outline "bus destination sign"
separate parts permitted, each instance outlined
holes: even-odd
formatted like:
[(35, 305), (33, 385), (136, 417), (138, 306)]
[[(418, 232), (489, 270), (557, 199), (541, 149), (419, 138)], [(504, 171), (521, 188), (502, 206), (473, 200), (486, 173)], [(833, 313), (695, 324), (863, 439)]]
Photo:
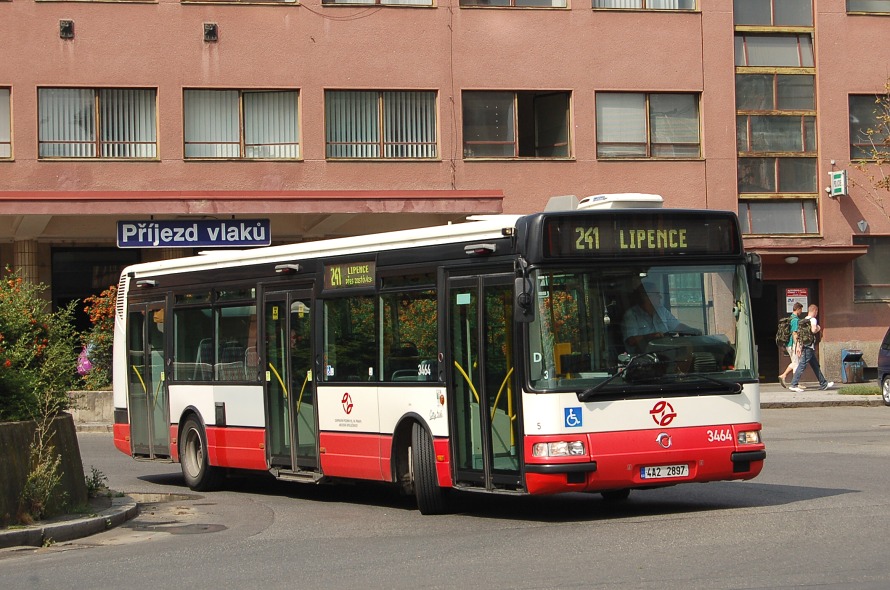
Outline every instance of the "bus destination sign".
[(376, 263), (373, 261), (364, 261), (360, 262), (354, 262), (325, 265), (325, 289), (330, 289), (334, 290), (373, 287), (375, 283)]
[(583, 257), (600, 255), (643, 256), (678, 254), (701, 255), (740, 254), (740, 245), (735, 243), (736, 228), (731, 215), (719, 218), (709, 217), (705, 218), (692, 215), (674, 215), (628, 216), (596, 214), (596, 215), (557, 216), (547, 218), (544, 223), (544, 255), (550, 257)]

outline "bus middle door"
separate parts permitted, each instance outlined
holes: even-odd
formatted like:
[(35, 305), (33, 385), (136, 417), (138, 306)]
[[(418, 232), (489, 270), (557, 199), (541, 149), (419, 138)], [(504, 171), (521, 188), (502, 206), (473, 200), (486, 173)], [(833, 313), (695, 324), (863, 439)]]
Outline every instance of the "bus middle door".
[(516, 489), (520, 487), (519, 462), (521, 443), (519, 436), (518, 398), (513, 367), (513, 274), (489, 276), (449, 278), (447, 292), (447, 338), (450, 370), (451, 400), (449, 407), (451, 414), (451, 445), (456, 487), (481, 487), (487, 489)]
[(311, 288), (307, 287), (283, 292), (267, 293), (264, 299), (265, 387), (267, 414), (267, 444), (270, 467), (293, 471), (317, 471), (318, 461), (317, 426), (314, 377), (312, 371), (312, 340), (313, 322)]

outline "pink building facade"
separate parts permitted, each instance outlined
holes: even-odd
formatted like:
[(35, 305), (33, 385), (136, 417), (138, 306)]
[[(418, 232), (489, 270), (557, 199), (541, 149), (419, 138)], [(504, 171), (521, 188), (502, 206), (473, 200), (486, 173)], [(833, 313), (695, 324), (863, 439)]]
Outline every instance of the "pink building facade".
[[(890, 219), (880, 191), (871, 190), (851, 161), (859, 144), (852, 121), (870, 113), (865, 101), (884, 91), (890, 62), (890, 0), (447, 0), (248, 2), (0, 0), (0, 201), (0, 261), (50, 285), (55, 303), (82, 298), (110, 286), (124, 263), (192, 254), (191, 247), (117, 249), (117, 226), (122, 221), (269, 219), (273, 244), (459, 221), (472, 214), (527, 213), (541, 210), (551, 196), (630, 192), (662, 194), (666, 206), (739, 211), (748, 249), (763, 256), (766, 288), (755, 304), (762, 379), (774, 381), (783, 360), (772, 341), (776, 321), (795, 298), (819, 304), (825, 332), (820, 351), (824, 373), (838, 381), (842, 349), (862, 349), (870, 367), (890, 320), (890, 268), (879, 255), (890, 249)], [(848, 191), (829, 196), (830, 172), (848, 171)]]

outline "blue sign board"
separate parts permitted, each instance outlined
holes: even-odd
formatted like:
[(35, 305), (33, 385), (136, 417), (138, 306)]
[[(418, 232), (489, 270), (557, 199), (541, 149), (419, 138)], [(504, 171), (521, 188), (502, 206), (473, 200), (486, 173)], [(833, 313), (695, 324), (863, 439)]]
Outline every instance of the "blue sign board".
[(564, 407), (565, 426), (568, 428), (575, 428), (583, 426), (583, 419), (581, 411), (582, 407)]
[(162, 220), (140, 221), (118, 221), (117, 226), (117, 244), (119, 248), (163, 248), (214, 247), (227, 248), (240, 247), (267, 246), (271, 244), (270, 219), (229, 219), (227, 220)]

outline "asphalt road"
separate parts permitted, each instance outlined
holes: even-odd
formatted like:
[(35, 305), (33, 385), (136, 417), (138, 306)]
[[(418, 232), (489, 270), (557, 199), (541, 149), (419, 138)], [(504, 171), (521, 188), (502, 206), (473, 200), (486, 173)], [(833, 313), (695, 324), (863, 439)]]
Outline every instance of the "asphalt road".
[(824, 407), (764, 410), (764, 421), (768, 455), (765, 470), (755, 481), (685, 485), (633, 493), (625, 504), (609, 504), (594, 494), (539, 498), (470, 495), (461, 498), (455, 514), (425, 518), (390, 487), (364, 484), (334, 487), (305, 486), (262, 478), (233, 478), (225, 491), (198, 495), (185, 488), (177, 465), (139, 463), (114, 450), (109, 434), (82, 433), (79, 437), (85, 470), (95, 467), (107, 476), (110, 487), (134, 494), (143, 503), (141, 515), (121, 527), (85, 539), (44, 548), (0, 551), (0, 587), (7, 589), (56, 588), (362, 588), (705, 588), (890, 588), (890, 568), (886, 539), (890, 524), (890, 407)]

